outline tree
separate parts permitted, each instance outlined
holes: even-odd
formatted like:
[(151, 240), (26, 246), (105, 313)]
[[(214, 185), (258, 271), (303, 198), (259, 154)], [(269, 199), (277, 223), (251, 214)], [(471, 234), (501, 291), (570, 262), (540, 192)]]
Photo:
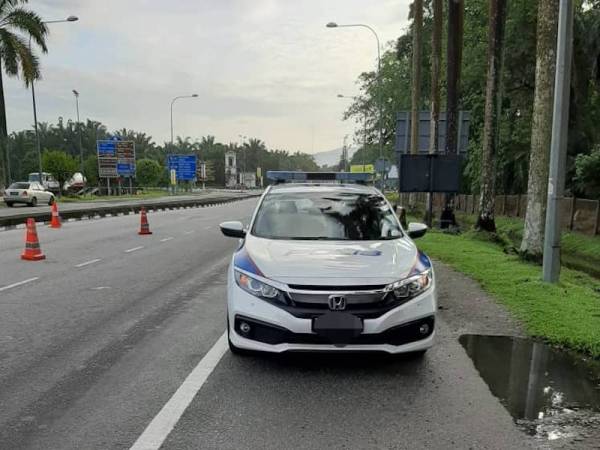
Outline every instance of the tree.
[(600, 177), (597, 175), (600, 174), (600, 147), (597, 145), (589, 155), (583, 154), (577, 155), (575, 162), (575, 184), (578, 190), (584, 195), (589, 198), (595, 198), (600, 200)]
[(20, 34), (22, 33), (29, 37), (41, 48), (43, 52), (47, 52), (45, 40), (47, 28), (40, 17), (33, 12), (20, 6), (28, 0), (2, 0), (0, 4), (0, 188), (4, 187), (6, 183), (5, 165), (6, 161), (7, 127), (6, 110), (2, 76), (2, 67), (8, 76), (22, 76), (27, 87), (32, 80), (40, 77), (38, 60), (34, 55), (25, 37)]
[(64, 183), (72, 174), (78, 170), (79, 165), (76, 159), (72, 156), (62, 151), (56, 150), (46, 150), (42, 156), (42, 166), (44, 171), (52, 174), (59, 183), (61, 190)]
[(498, 123), (501, 104), (501, 90), (503, 39), (506, 15), (506, 0), (490, 0), (489, 7), (488, 56), (483, 140), (483, 147), (481, 167), (481, 188), (478, 218), (476, 224), (476, 229), (492, 232), (496, 231), (494, 214), (495, 198), (495, 182), (496, 156), (498, 140)]
[(411, 133), (410, 152), (414, 154), (418, 153), (419, 131), (419, 119), (421, 88), (421, 68), (423, 21), (423, 0), (414, 0), (412, 5), (413, 25), (412, 36), (413, 34), (412, 57), (411, 97)]
[(447, 52), (447, 94), (446, 123), (446, 153), (452, 154), (457, 152), (458, 134), (458, 108), (460, 77), (462, 60), (463, 28), (464, 6), (463, 0), (448, 0)]
[(83, 165), (84, 175), (86, 179), (87, 186), (97, 186), (99, 178), (98, 167), (98, 161), (96, 155), (91, 155), (86, 158)]
[(157, 186), (164, 171), (164, 168), (156, 161), (149, 159), (141, 159), (137, 161), (136, 168), (136, 178), (138, 185), (142, 186), (149, 187)]
[(556, 36), (558, 24), (558, 0), (546, 0), (538, 3), (537, 36), (535, 88), (531, 136), (531, 151), (529, 161), (529, 172), (527, 193), (528, 197), (523, 237), (520, 248), (520, 253), (524, 258), (537, 260), (541, 258), (543, 250), (543, 241), (547, 199), (550, 150), (552, 128), (554, 79), (556, 59)]
[(431, 42), (432, 51), (431, 60), (431, 91), (430, 95), (431, 99), (430, 134), (430, 142), (429, 153), (436, 153), (438, 150), (438, 139), (440, 104), (440, 83), (441, 51), (442, 47), (441, 43), (443, 27), (443, 0), (433, 0), (432, 4), (433, 8), (433, 28)]

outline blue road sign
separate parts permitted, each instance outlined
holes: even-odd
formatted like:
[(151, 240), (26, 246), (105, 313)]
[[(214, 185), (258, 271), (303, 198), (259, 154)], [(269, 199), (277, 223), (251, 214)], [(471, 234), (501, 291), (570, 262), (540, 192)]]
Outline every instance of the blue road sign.
[(122, 141), (116, 137), (111, 140), (101, 140), (97, 141), (97, 147), (99, 171), (99, 176), (108, 178), (125, 177), (135, 177), (136, 172), (135, 155), (135, 144), (131, 141)]
[(194, 181), (196, 178), (197, 164), (197, 160), (196, 155), (168, 155), (168, 167), (169, 171), (175, 170), (176, 174), (176, 179), (180, 181)]

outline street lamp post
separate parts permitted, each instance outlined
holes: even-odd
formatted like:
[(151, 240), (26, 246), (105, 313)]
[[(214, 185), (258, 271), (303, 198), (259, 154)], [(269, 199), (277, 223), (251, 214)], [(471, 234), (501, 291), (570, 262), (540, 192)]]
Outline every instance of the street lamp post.
[[(328, 28), (357, 27), (368, 29), (372, 33), (376, 40), (377, 46), (377, 59), (378, 63), (377, 68), (377, 73), (378, 89), (379, 93), (378, 98), (378, 123), (379, 145), (379, 150), (380, 158), (383, 162), (383, 129), (382, 131), (383, 123), (383, 104), (381, 72), (381, 64), (380, 41), (378, 35), (374, 29), (368, 25), (364, 24), (338, 24), (334, 22), (330, 22), (325, 26)], [(382, 189), (384, 185), (385, 163), (383, 165), (381, 176), (382, 182)]]
[[(365, 161), (366, 157), (367, 135), (367, 112), (365, 109), (363, 124), (363, 141), (362, 160), (363, 172), (365, 172), (366, 163)], [(337, 94), (337, 97), (343, 99), (349, 99), (356, 100), (357, 98), (358, 97), (352, 96), (346, 96), (342, 94)]]
[[(40, 184), (42, 184), (42, 166), (41, 149), (41, 145), (38, 127), (37, 114), (36, 100), (35, 91), (34, 80), (31, 80), (31, 86), (32, 98), (34, 121), (34, 127), (36, 140), (36, 144), (38, 159), (38, 175)], [(43, 21), (44, 24), (49, 24), (70, 22), (74, 22), (80, 20), (75, 16), (70, 16), (65, 19), (57, 20)], [(31, 35), (29, 41), (29, 48), (31, 51)]]
[(79, 93), (77, 90), (73, 89), (72, 91), (75, 97), (76, 103), (77, 122), (78, 136), (79, 143), (80, 161), (80, 171), (83, 177), (83, 155), (82, 138), (80, 121), (79, 108)]
[(191, 95), (178, 96), (174, 98), (173, 98), (171, 102), (170, 112), (170, 116), (171, 138), (171, 153), (173, 148), (174, 143), (173, 122), (173, 106), (175, 102), (179, 99), (188, 98), (197, 98), (199, 94), (193, 94)]

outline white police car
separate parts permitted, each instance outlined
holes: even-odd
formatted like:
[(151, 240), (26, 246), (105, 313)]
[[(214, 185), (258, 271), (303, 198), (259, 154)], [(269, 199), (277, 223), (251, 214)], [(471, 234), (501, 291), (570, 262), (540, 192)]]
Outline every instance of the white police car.
[(229, 267), (227, 288), (229, 345), (232, 353), (242, 353), (246, 350), (273, 352), (298, 351), (381, 351), (391, 353), (416, 352), (421, 355), (433, 344), (436, 307), (436, 293), (434, 271), (429, 258), (417, 249), (412, 239), (425, 235), (427, 227), (421, 224), (409, 224), (407, 231), (403, 230), (389, 202), (376, 188), (348, 181), (363, 181), (366, 174), (331, 173), (269, 172), (267, 176), (278, 183), (266, 189), (247, 229), (239, 222), (226, 222), (219, 225), (224, 235), (242, 239)]

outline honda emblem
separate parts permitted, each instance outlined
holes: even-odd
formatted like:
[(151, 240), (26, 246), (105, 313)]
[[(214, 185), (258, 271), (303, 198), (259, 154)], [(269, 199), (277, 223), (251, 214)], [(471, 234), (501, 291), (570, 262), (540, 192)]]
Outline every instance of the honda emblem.
[(338, 311), (345, 310), (346, 308), (346, 297), (341, 295), (330, 295), (328, 299), (328, 305), (330, 310), (334, 311)]

